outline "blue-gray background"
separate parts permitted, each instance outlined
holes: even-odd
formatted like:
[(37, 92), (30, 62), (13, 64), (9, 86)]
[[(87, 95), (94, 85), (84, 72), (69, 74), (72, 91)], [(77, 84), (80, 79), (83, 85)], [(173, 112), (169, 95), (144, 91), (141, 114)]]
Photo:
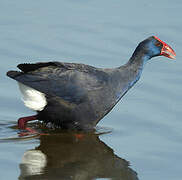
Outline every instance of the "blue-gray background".
[[(8, 129), (6, 125), (15, 124), (18, 117), (29, 115), (33, 113), (25, 107), (21, 101), (20, 94), (15, 82), (6, 76), (7, 71), (15, 68), (17, 64), (25, 62), (31, 62), (57, 60), (68, 62), (78, 62), (99, 67), (114, 67), (122, 65), (128, 60), (138, 43), (151, 35), (155, 35), (170, 45), (176, 51), (177, 57), (175, 61), (162, 57), (158, 57), (152, 60), (146, 65), (140, 81), (136, 84), (113, 110), (113, 111), (100, 122), (99, 126), (109, 127), (113, 129), (112, 133), (100, 137), (107, 145), (111, 147), (118, 156), (130, 161), (132, 169), (138, 173), (139, 179), (148, 180), (181, 180), (182, 176), (181, 158), (182, 156), (182, 124), (181, 120), (182, 104), (182, 47), (182, 38), (181, 34), (182, 30), (182, 0), (161, 0), (145, 1), (129, 0), (125, 1), (117, 0), (94, 0), (90, 1), (80, 0), (57, 0), (51, 1), (45, 0), (27, 1), (21, 0), (17, 1), (5, 0), (0, 0), (0, 94), (0, 134), (4, 137), (10, 136), (13, 132)], [(39, 144), (38, 140), (22, 143), (0, 143), (0, 169), (1, 179), (16, 179), (19, 175), (19, 165), (22, 156), (25, 150), (33, 148)]]

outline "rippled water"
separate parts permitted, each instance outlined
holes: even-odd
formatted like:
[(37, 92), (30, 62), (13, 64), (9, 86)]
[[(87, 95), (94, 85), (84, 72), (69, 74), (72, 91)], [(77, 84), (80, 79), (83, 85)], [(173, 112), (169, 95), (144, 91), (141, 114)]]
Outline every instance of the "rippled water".
[[(181, 160), (182, 154), (182, 124), (181, 120), (182, 102), (182, 80), (181, 75), (182, 43), (181, 39), (182, 25), (181, 21), (182, 13), (182, 2), (178, 0), (171, 1), (167, 0), (154, 0), (150, 2), (129, 0), (125, 2), (117, 0), (113, 1), (105, 0), (82, 1), (64, 0), (47, 1), (43, 0), (33, 1), (21, 1), (0, 0), (0, 57), (1, 61), (0, 72), (0, 138), (13, 138), (8, 141), (0, 140), (0, 169), (1, 179), (51, 179), (98, 180), (109, 179), (172, 180), (181, 180), (182, 176)], [(88, 134), (82, 140), (78, 139), (72, 134), (60, 132), (54, 132), (50, 135), (25, 139), (16, 138), (19, 131), (16, 126), (17, 118), (34, 114), (23, 105), (17, 85), (14, 81), (6, 77), (5, 73), (10, 69), (14, 69), (18, 63), (57, 60), (68, 62), (78, 62), (99, 67), (116, 67), (126, 62), (139, 42), (151, 35), (156, 35), (173, 47), (177, 55), (176, 61), (161, 57), (157, 57), (147, 64), (140, 80), (127, 94), (115, 108), (99, 123), (99, 127), (112, 131), (102, 135)]]

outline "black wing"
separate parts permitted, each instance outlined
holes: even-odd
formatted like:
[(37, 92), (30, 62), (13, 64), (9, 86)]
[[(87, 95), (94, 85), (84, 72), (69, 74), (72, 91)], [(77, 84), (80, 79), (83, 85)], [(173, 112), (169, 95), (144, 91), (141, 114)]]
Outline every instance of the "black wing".
[(12, 71), (8, 71), (7, 75), (12, 78), (23, 84), (33, 88), (39, 91), (44, 93), (49, 96), (57, 96), (69, 102), (78, 104), (85, 101), (88, 97), (92, 91), (97, 91), (103, 89), (108, 79), (108, 75), (101, 69), (86, 65), (82, 64), (71, 63), (49, 62), (44, 63), (28, 64), (18, 64), (18, 68), (22, 70), (22, 72)]

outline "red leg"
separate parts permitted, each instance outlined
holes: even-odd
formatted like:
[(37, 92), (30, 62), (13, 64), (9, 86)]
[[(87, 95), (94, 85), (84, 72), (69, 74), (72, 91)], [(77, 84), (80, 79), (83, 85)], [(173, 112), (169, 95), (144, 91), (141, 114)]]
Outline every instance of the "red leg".
[(75, 136), (77, 140), (81, 140), (86, 136), (83, 134), (74, 134), (74, 136)]
[(18, 128), (21, 129), (28, 131), (26, 132), (22, 132), (18, 135), (21, 137), (21, 136), (25, 136), (33, 134), (37, 134), (38, 132), (31, 128), (26, 127), (26, 125), (28, 121), (32, 121), (37, 119), (37, 116), (35, 115), (33, 116), (23, 117), (18, 119)]
[(40, 133), (35, 130), (31, 128), (27, 127), (26, 126), (27, 122), (30, 121), (37, 120), (37, 116), (35, 115), (33, 116), (23, 117), (18, 119), (18, 128), (21, 129), (28, 131), (26, 132), (21, 132), (19, 135), (20, 137), (25, 136), (36, 134), (43, 135), (49, 135), (47, 134), (42, 134), (44, 133), (38, 134)]
[(23, 117), (18, 119), (18, 127), (21, 129), (26, 129), (26, 125), (28, 121), (32, 121), (37, 119), (37, 116), (35, 115), (33, 116)]

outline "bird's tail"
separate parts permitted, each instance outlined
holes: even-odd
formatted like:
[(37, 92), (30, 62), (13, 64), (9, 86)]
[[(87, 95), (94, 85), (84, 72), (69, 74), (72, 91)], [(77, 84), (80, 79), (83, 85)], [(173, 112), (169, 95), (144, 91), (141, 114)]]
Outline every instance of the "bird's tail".
[(16, 71), (8, 71), (7, 74), (7, 76), (14, 79), (18, 76), (22, 75), (22, 72)]

